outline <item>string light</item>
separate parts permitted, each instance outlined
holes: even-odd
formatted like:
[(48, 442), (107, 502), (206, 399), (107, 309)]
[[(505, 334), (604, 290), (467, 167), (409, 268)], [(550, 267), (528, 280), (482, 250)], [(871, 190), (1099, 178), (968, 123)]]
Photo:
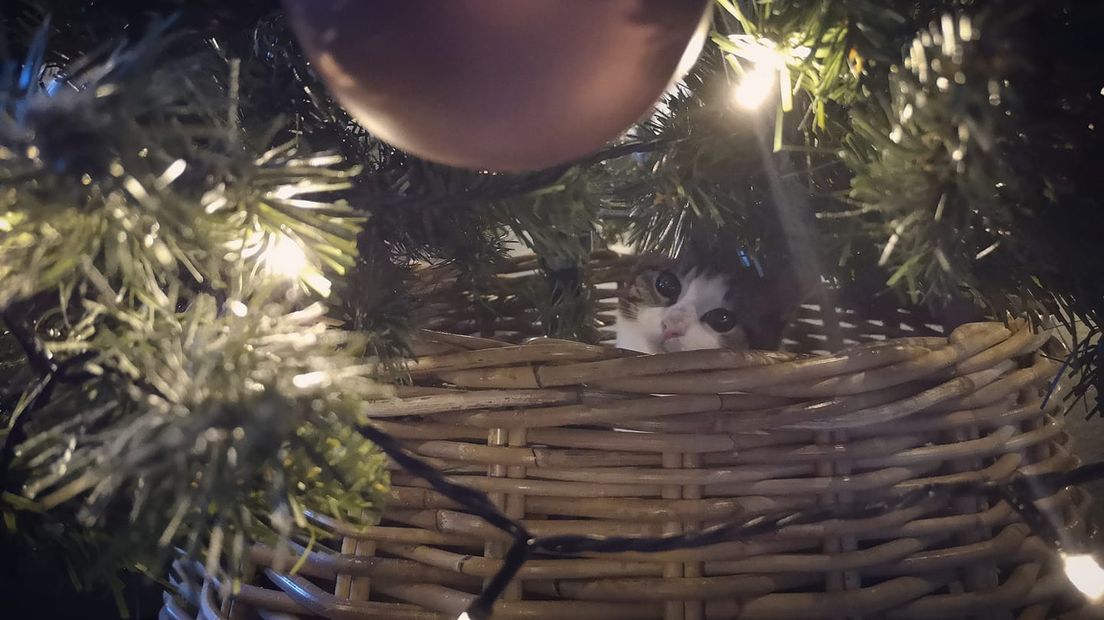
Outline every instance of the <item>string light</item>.
[(364, 426), (358, 430), (406, 472), (423, 479), (435, 490), (494, 527), (510, 535), (513, 541), (500, 569), (457, 620), (486, 620), (492, 617), (494, 604), (527, 560), (537, 553), (570, 556), (592, 553), (657, 552), (696, 548), (752, 536), (775, 533), (786, 527), (830, 519), (849, 520), (870, 518), (911, 507), (938, 497), (945, 502), (956, 492), (987, 496), (994, 500), (1005, 500), (1044, 542), (1061, 553), (1067, 577), (1077, 589), (1094, 601), (1104, 597), (1104, 569), (1091, 554), (1062, 554), (1057, 525), (1048, 522), (1033, 502), (1069, 486), (1104, 479), (1104, 463), (1093, 463), (1069, 471), (1020, 476), (1003, 483), (988, 481), (922, 487), (902, 495), (867, 503), (825, 505), (794, 512), (781, 512), (713, 526), (684, 533), (653, 537), (562, 535), (534, 537), (521, 522), (507, 516), (481, 491), (452, 482), (430, 465), (406, 451), (396, 439), (376, 427)]
[(297, 375), (292, 378), (292, 383), (296, 388), (303, 389), (307, 389), (316, 387), (322, 384), (327, 377), (326, 373), (319, 371), (307, 373)]
[(744, 72), (733, 92), (734, 101), (741, 107), (751, 110), (761, 107), (770, 97), (773, 91), (777, 90), (782, 97), (784, 108), (788, 108), (789, 96), (789, 75), (787, 66), (790, 61), (802, 61), (810, 55), (811, 49), (805, 45), (795, 44), (782, 49), (775, 42), (765, 38), (757, 39), (744, 35), (734, 35), (729, 38), (735, 47), (733, 58), (737, 56), (751, 63), (752, 67)]
[(290, 237), (280, 232), (272, 239), (263, 253), (262, 260), (266, 270), (273, 275), (279, 275), (294, 279), (299, 278), (307, 268), (309, 263), (305, 253), (301, 246)]
[(746, 109), (752, 110), (760, 107), (769, 97), (776, 82), (775, 76), (778, 72), (777, 68), (770, 64), (761, 63), (756, 65), (753, 69), (745, 74), (734, 91), (734, 98), (737, 104)]
[(774, 42), (768, 39), (755, 39), (745, 36), (737, 35), (731, 39), (737, 47), (736, 55), (752, 63), (752, 69), (745, 71), (733, 93), (735, 102), (742, 107), (750, 110), (758, 108), (769, 98), (773, 90), (777, 89), (778, 79), (781, 73), (786, 70), (786, 55), (782, 53)]
[(260, 260), (263, 267), (267, 273), (295, 280), (301, 281), (324, 297), (329, 296), (331, 289), (331, 282), (311, 264), (301, 245), (291, 237), (283, 233), (278, 233), (271, 237), (262, 251)]
[(1063, 553), (1062, 556), (1064, 572), (1071, 583), (1081, 592), (1093, 602), (1098, 602), (1104, 598), (1104, 569), (1096, 558), (1089, 554), (1067, 554)]

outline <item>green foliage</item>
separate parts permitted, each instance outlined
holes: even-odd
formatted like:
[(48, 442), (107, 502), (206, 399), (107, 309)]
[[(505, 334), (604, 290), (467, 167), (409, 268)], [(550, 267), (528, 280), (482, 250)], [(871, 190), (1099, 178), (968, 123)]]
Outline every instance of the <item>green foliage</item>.
[(1003, 115), (1001, 76), (994, 74), (992, 59), (982, 58), (976, 42), (981, 32), (967, 15), (951, 17), (919, 36), (901, 68), (890, 76), (890, 101), (875, 98), (855, 110), (852, 121), (855, 129), (844, 158), (855, 172), (850, 196), (878, 215), (872, 219), (873, 235), (886, 239), (880, 261), (891, 269), (890, 285), (900, 282), (918, 297), (945, 298), (963, 288), (978, 290), (987, 285), (974, 271), (975, 266), (996, 260), (1007, 251), (1011, 217), (998, 190), (1016, 176), (1000, 157), (997, 132)]
[(1104, 261), (1097, 260), (1104, 223), (1101, 175), (1092, 170), (1104, 152), (1104, 140), (1096, 128), (1104, 119), (1104, 101), (1098, 88), (1104, 81), (1098, 62), (1081, 47), (1096, 36), (1090, 26), (1104, 17), (1100, 3), (1017, 3), (993, 2), (967, 12), (947, 13), (920, 32), (904, 51), (902, 60), (889, 76), (890, 98), (870, 97), (852, 108), (854, 129), (844, 157), (855, 172), (850, 195), (863, 206), (861, 218), (869, 235), (881, 243), (881, 261), (892, 269), (889, 283), (929, 301), (940, 301), (961, 290), (998, 315), (1026, 315), (1044, 323), (1051, 314), (1084, 335), (1070, 359), (1072, 371), (1080, 375), (1073, 395), (1084, 396), (1089, 385), (1101, 386), (1099, 328), (1104, 305)]
[[(160, 149), (119, 149), (118, 145), (148, 144), (153, 135), (165, 132), (164, 144), (184, 147), (189, 130), (208, 129), (213, 120), (190, 101), (205, 98), (211, 85), (184, 80), (189, 63), (166, 63), (148, 89), (136, 82), (144, 65), (165, 59), (162, 32), (154, 31), (134, 47), (117, 50), (101, 59), (91, 58), (52, 78), (44, 59), (45, 33), (43, 29), (21, 71), (10, 71), (0, 99), (0, 130), (4, 144), (0, 228), (5, 233), (0, 244), (0, 307), (43, 290), (60, 286), (72, 287), (83, 257), (98, 257), (108, 272), (128, 280), (189, 264), (194, 269), (208, 265), (210, 250), (226, 240), (212, 219), (196, 207), (169, 196), (154, 203), (148, 195), (160, 185), (168, 185), (182, 170), (173, 153)], [(193, 123), (172, 131), (178, 124), (177, 114)], [(131, 112), (125, 116), (117, 113), (121, 108)]]
[(781, 63), (779, 85), (779, 108), (785, 113), (794, 109), (793, 96), (803, 91), (811, 98), (816, 128), (823, 129), (825, 125), (825, 107), (827, 102), (848, 103), (857, 95), (858, 77), (862, 70), (863, 58), (851, 45), (848, 19), (850, 6), (845, 3), (827, 1), (751, 3), (744, 9), (736, 0), (716, 0), (719, 7), (717, 29), (712, 40), (726, 55), (726, 60), (742, 75), (759, 62), (764, 62), (764, 52), (775, 57), (765, 59)]
[[(284, 237), (307, 255), (302, 281), (325, 293), (323, 271), (341, 273), (352, 264), (357, 228), (351, 209), (341, 203), (312, 201), (301, 196), (347, 188), (352, 170), (338, 168), (340, 158), (324, 155), (299, 157), (290, 143), (251, 156), (235, 118), (225, 116), (236, 100), (220, 82), (231, 77), (232, 66), (198, 52), (178, 57), (180, 45), (158, 28), (133, 45), (120, 47), (101, 57), (87, 57), (63, 69), (47, 67), (42, 49), (35, 49), (0, 100), (0, 138), (6, 163), (0, 178), (0, 307), (49, 289), (61, 288), (66, 294), (83, 281), (89, 264), (95, 265), (123, 294), (150, 301), (158, 292), (146, 283), (168, 284), (181, 274), (204, 287), (229, 286), (240, 260), (253, 257)], [(224, 75), (199, 79), (200, 72), (211, 66), (222, 68)]]
[[(1096, 262), (1079, 259), (1096, 251), (1087, 237), (1100, 228), (1095, 175), (1082, 168), (1100, 148), (1092, 129), (1101, 117), (1096, 85), (1101, 73), (1078, 46), (1092, 39), (1088, 25), (1099, 21), (1101, 9), (1091, 3), (999, 2), (980, 4), (966, 0), (926, 0), (892, 4), (854, 0), (842, 2), (743, 2), (719, 0), (716, 43), (740, 75), (769, 49), (782, 63), (776, 109), (798, 118), (805, 135), (795, 140), (776, 130), (775, 150), (805, 153), (809, 185), (835, 192), (846, 189), (840, 200), (818, 203), (821, 244), (827, 252), (840, 257), (838, 275), (845, 283), (879, 265), (889, 286), (937, 306), (962, 293), (998, 313), (1037, 313), (1057, 309), (1094, 326), (1099, 294)], [(843, 174), (832, 162), (836, 150), (852, 174)]]
[[(168, 35), (160, 22), (133, 44), (109, 47), (60, 66), (47, 61), (45, 28), (33, 39), (25, 62), (5, 64), (0, 90), (0, 305), (8, 331), (3, 338), (0, 401), (0, 474), (5, 535), (30, 541), (50, 532), (76, 580), (111, 579), (119, 566), (155, 566), (177, 547), (192, 555), (206, 555), (208, 568), (232, 577), (243, 570), (249, 542), (260, 537), (290, 538), (307, 527), (307, 510), (356, 522), (376, 515), (388, 480), (382, 456), (355, 431), (371, 401), (390, 393), (376, 379), (367, 337), (336, 329), (308, 293), (328, 295), (331, 282), (356, 265), (356, 241), (363, 219), (342, 198), (360, 169), (331, 152), (304, 153), (297, 142), (279, 142), (280, 122), (254, 123), (242, 117), (239, 62), (184, 37)], [(16, 356), (17, 345), (29, 356), (29, 364)]]
[(743, 114), (725, 103), (732, 83), (717, 58), (705, 60), (688, 80), (687, 87), (678, 89), (665, 100), (666, 109), (660, 111), (636, 131), (640, 141), (661, 145), (653, 151), (642, 155), (640, 163), (614, 195), (622, 200), (629, 242), (643, 251), (676, 254), (685, 242), (709, 252), (724, 247), (755, 246), (766, 233), (772, 215), (766, 206), (771, 200), (764, 157), (771, 157), (763, 146), (763, 131), (769, 119), (755, 114)]
[(823, 133), (835, 122), (846, 122), (841, 113), (845, 107), (885, 87), (885, 76), (900, 59), (899, 52), (903, 42), (914, 36), (917, 31), (949, 10), (972, 4), (971, 0), (923, 0), (890, 3), (873, 0), (775, 0), (767, 2), (747, 2), (739, 0), (716, 0), (718, 8), (713, 42), (728, 55), (728, 61), (742, 74), (750, 62), (753, 66), (765, 48), (782, 61), (785, 69), (780, 75), (778, 108), (786, 114), (796, 109), (802, 116), (801, 126), (812, 132)]
[(601, 168), (590, 171), (580, 168), (573, 168), (560, 177), (556, 182), (524, 195), (491, 203), (492, 213), (516, 238), (537, 254), (546, 259), (561, 263), (584, 264), (591, 250), (592, 236), (602, 234), (597, 225), (604, 206), (603, 196), (593, 187), (599, 180)]
[(130, 309), (106, 300), (85, 300), (86, 313), (65, 339), (47, 343), (56, 360), (76, 359), (69, 372), (87, 374), (85, 381), (57, 386), (49, 402), (35, 410), (17, 409), (14, 416), (32, 416), (25, 427), (28, 439), (20, 444), (11, 471), (20, 478), (19, 493), (41, 508), (72, 513), (83, 527), (110, 532), (125, 530), (126, 556), (148, 562), (179, 544), (192, 552), (205, 546), (209, 566), (236, 572), (242, 566), (247, 539), (271, 529), (285, 536), (306, 525), (302, 512), (307, 509), (358, 522), (379, 508), (387, 479), (383, 457), (355, 431), (372, 401), (390, 393), (372, 378), (375, 368), (358, 362), (364, 343), (360, 336), (325, 326), (321, 305), (293, 310), (262, 292), (218, 305), (210, 296), (196, 296), (185, 311), (174, 311), (181, 299), (170, 292), (166, 306)]

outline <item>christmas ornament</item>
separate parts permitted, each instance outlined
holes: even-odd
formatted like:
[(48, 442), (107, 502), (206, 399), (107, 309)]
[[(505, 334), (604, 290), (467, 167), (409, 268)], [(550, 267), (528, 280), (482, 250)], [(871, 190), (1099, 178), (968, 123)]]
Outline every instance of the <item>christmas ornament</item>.
[(709, 0), (588, 0), (580, 3), (557, 0), (285, 0), (293, 28), (314, 66), (336, 99), (370, 132), (393, 145), (425, 159), (462, 167), (502, 171), (535, 169), (563, 163), (592, 152), (628, 128), (648, 111), (667, 86), (696, 59), (707, 32)]

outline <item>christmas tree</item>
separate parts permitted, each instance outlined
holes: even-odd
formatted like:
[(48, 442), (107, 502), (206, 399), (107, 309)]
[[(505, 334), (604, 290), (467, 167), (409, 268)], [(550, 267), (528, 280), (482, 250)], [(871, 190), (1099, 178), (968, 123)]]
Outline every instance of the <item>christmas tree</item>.
[(363, 129), (336, 100), (302, 49), (283, 5), (263, 0), (238, 3), (20, 0), (3, 5), (0, 78), (0, 509), (4, 555), (40, 562), (84, 588), (117, 590), (122, 569), (160, 576), (175, 553), (197, 559), (229, 585), (243, 573), (253, 541), (310, 540), (322, 533), (306, 514), (370, 524), (382, 507), (388, 486), (387, 459), (363, 431), (373, 407), (403, 381), (413, 333), (427, 325), (427, 296), (416, 275), (426, 265), (444, 266), (492, 310), (503, 298), (492, 286), (495, 272), (518, 244), (536, 255), (542, 278), (510, 294), (535, 309), (546, 335), (595, 343), (601, 340), (591, 301), (578, 282), (592, 252), (618, 243), (638, 252), (752, 257), (772, 277), (819, 283), (867, 305), (910, 303), (939, 316), (1027, 317), (1037, 328), (1063, 323), (1079, 337), (1061, 372), (1076, 375), (1075, 399), (1102, 385), (1099, 337), (1104, 309), (1104, 177), (1094, 169), (1104, 156), (1104, 71), (1092, 43), (1104, 15), (1102, 3), (993, 0), (714, 2), (710, 36), (696, 62), (643, 121), (590, 155), (537, 171), (491, 172), (452, 167), (411, 156)]

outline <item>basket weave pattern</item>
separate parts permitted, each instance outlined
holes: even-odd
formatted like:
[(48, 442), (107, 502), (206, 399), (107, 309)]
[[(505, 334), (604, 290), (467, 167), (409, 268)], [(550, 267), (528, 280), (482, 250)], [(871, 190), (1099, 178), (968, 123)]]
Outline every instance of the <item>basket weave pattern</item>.
[[(531, 310), (489, 323), (465, 306), (439, 304), (438, 332), (426, 332), (409, 367), (414, 384), (399, 388), (400, 398), (374, 408), (377, 424), (458, 482), (483, 491), (535, 534), (660, 535), (775, 511), (882, 497), (922, 485), (1007, 479), (1014, 474), (1067, 470), (1075, 465), (1057, 397), (1043, 399), (1058, 365), (1051, 360), (1052, 335), (1032, 333), (1022, 322), (965, 324), (944, 335), (904, 311), (892, 321), (859, 321), (854, 311), (807, 306), (786, 340), (791, 351), (837, 350), (833, 353), (700, 351), (648, 356), (561, 340), (537, 340), (522, 344), (456, 333), (489, 332), (516, 342), (530, 334)], [(791, 525), (777, 533), (690, 550), (586, 557), (540, 557), (525, 565), (496, 608), (496, 619), (690, 620), (733, 618), (1049, 618), (1069, 606), (1068, 587), (1053, 555), (1006, 504), (962, 494), (949, 504), (934, 499), (872, 518)], [(402, 471), (393, 471), (390, 502), (381, 525), (360, 529), (316, 517), (335, 537), (330, 548), (311, 551), (295, 576), (266, 567), (264, 585), (249, 585), (222, 602), (199, 568), (178, 563), (175, 577), (183, 595), (167, 597), (162, 617), (184, 618), (189, 600), (203, 617), (283, 617), (455, 619), (500, 566), (509, 538)], [(1078, 536), (1089, 503), (1083, 493), (1070, 488), (1037, 504)], [(591, 290), (606, 291), (626, 265), (606, 254), (591, 265)], [(275, 551), (257, 546), (252, 557), (263, 567), (280, 563)], [(519, 258), (501, 277), (515, 280), (533, 266)], [(439, 294), (455, 294), (448, 279), (436, 282)], [(501, 292), (494, 301), (508, 305), (517, 301)]]

